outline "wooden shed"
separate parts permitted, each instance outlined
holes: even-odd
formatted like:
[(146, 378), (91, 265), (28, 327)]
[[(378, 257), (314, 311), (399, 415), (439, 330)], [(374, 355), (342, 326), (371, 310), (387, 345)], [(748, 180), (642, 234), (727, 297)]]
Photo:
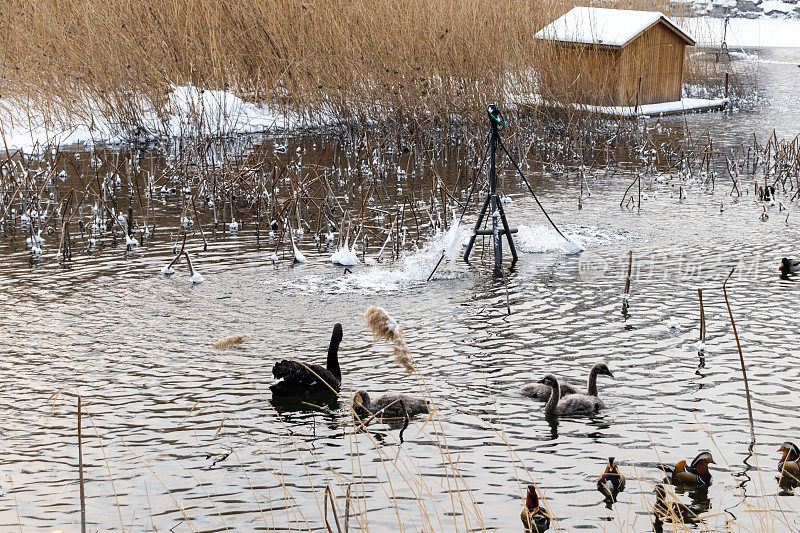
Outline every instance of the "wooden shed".
[(666, 16), (659, 12), (583, 7), (576, 7), (536, 33), (535, 37), (550, 44), (551, 64), (540, 69), (543, 94), (550, 98), (567, 98), (574, 102), (597, 105), (631, 106), (667, 102), (679, 101), (682, 95), (685, 47), (694, 45), (695, 41)]

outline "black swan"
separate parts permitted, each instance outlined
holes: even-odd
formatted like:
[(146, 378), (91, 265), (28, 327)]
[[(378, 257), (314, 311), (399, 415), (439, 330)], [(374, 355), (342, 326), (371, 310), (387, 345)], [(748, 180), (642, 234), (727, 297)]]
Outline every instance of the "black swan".
[(275, 396), (306, 396), (322, 392), (335, 393), (339, 391), (341, 384), (341, 373), (338, 358), (338, 351), (343, 335), (341, 323), (334, 326), (328, 351), (326, 367), (316, 364), (308, 364), (293, 360), (281, 360), (275, 364), (272, 371), (274, 378), (281, 380), (269, 387)]

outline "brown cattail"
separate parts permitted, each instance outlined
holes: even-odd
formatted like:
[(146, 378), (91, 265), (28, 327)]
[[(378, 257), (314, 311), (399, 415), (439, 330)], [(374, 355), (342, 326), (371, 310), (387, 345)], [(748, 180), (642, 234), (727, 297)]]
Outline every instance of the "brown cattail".
[(371, 331), (375, 340), (381, 339), (393, 344), (393, 350), (394, 360), (410, 371), (414, 370), (413, 361), (408, 348), (403, 337), (402, 329), (396, 321), (382, 308), (373, 306), (367, 309), (364, 316), (366, 325)]
[(245, 342), (249, 341), (250, 339), (241, 335), (233, 335), (235, 336), (230, 336), (216, 342), (213, 347), (217, 349), (230, 349), (238, 347)]

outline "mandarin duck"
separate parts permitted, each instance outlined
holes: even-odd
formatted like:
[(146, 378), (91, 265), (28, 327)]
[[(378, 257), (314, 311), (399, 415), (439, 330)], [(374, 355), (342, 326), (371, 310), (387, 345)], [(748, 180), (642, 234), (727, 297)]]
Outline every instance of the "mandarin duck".
[(597, 480), (597, 486), (598, 490), (611, 500), (615, 500), (618, 493), (624, 490), (626, 483), (625, 477), (621, 474), (615, 461), (614, 457), (610, 457), (604, 472)]
[(782, 477), (787, 475), (800, 480), (800, 448), (793, 443), (787, 441), (782, 444), (778, 451), (782, 452), (782, 457), (778, 465), (778, 469)]
[(520, 516), (526, 533), (540, 533), (545, 531), (549, 528), (551, 519), (548, 511), (540, 506), (538, 497), (535, 485), (528, 485), (525, 506), (522, 511)]
[(712, 476), (708, 467), (709, 464), (716, 464), (710, 452), (704, 451), (697, 455), (688, 466), (685, 459), (673, 466), (664, 465), (663, 469), (667, 477), (666, 481), (674, 485), (682, 485), (688, 487), (708, 487), (712, 482)]
[(779, 269), (781, 273), (781, 277), (784, 279), (787, 279), (789, 275), (800, 272), (800, 260), (784, 258), (781, 261)]

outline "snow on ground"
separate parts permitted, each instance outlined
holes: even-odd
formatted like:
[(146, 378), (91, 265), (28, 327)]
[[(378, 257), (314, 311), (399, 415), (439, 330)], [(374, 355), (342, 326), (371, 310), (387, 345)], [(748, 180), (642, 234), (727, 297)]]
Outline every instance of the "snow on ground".
[[(324, 125), (324, 120), (311, 124), (294, 114), (270, 109), (264, 106), (244, 101), (233, 93), (182, 86), (174, 88), (168, 98), (166, 119), (162, 119), (155, 111), (142, 106), (145, 110), (140, 118), (141, 126), (148, 135), (172, 137), (179, 136), (283, 131), (307, 127)], [(0, 104), (0, 147), (30, 151), (36, 147), (51, 144), (63, 146), (82, 143), (105, 142), (118, 142), (128, 133), (124, 125), (115, 123), (104, 117), (99, 105), (88, 99), (80, 106), (82, 113), (80, 117), (64, 117), (54, 121), (38, 112), (15, 103), (8, 99), (1, 99)]]
[(725, 34), (727, 43), (729, 49), (778, 48), (800, 48), (800, 20), (794, 19), (761, 18), (757, 19), (748, 19), (742, 18), (728, 19), (727, 33), (725, 30), (725, 19), (700, 17), (683, 19), (681, 26), (693, 36), (699, 45), (712, 46), (719, 46)]
[[(576, 110), (587, 111), (607, 116), (622, 117), (630, 117), (635, 115), (646, 116), (655, 116), (717, 110), (730, 103), (728, 98), (684, 98), (679, 101), (640, 105), (638, 109), (633, 106), (602, 106), (573, 103), (568, 105)], [(529, 94), (511, 97), (516, 104), (537, 106), (542, 105), (563, 105), (546, 101), (536, 94)]]
[(790, 14), (794, 12), (797, 6), (795, 4), (784, 2), (780, 0), (765, 0), (759, 4), (759, 6), (765, 14), (770, 15), (775, 13)]
[(682, 0), (685, 4), (689, 5), (698, 16), (742, 18), (761, 18), (767, 16), (785, 18), (800, 18), (800, 0)]

